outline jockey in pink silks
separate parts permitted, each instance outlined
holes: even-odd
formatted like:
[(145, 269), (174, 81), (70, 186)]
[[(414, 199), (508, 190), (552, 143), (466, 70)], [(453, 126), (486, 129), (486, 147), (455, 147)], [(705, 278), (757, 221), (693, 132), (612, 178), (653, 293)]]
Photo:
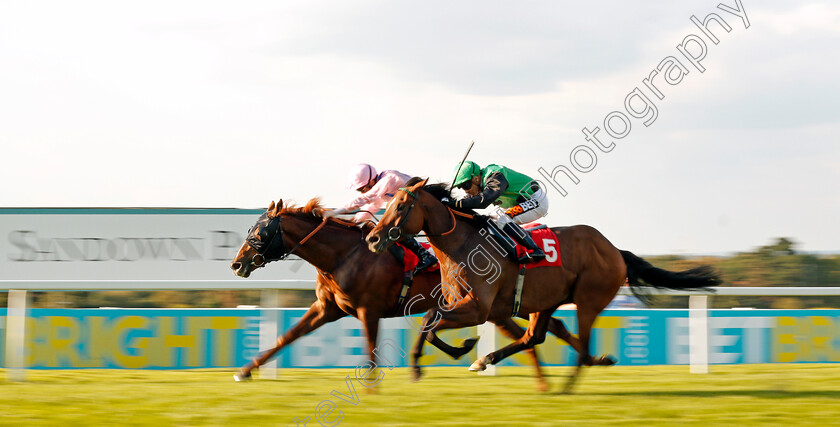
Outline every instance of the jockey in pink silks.
[[(352, 168), (348, 177), (349, 184), (348, 188), (364, 194), (348, 202), (342, 207), (324, 212), (323, 216), (327, 218), (356, 211), (353, 221), (359, 222), (373, 218), (371, 214), (383, 209), (405, 183), (409, 180), (410, 176), (395, 170), (387, 170), (379, 173), (369, 164), (361, 163)], [(414, 271), (415, 275), (436, 263), (437, 259), (428, 251), (421, 246), (414, 238), (407, 236), (400, 243), (417, 255), (420, 261)]]

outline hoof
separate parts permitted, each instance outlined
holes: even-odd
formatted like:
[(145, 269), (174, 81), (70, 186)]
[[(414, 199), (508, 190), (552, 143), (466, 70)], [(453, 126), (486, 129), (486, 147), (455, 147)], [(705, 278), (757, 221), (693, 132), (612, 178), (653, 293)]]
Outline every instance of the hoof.
[(238, 372), (233, 375), (234, 380), (237, 382), (241, 382), (248, 381), (252, 379), (250, 372), (246, 375), (241, 372)]
[(566, 383), (562, 393), (565, 394), (571, 394), (573, 389), (576, 382), (579, 378), (581, 371), (581, 366), (579, 365), (569, 377)]
[(599, 365), (604, 366), (611, 366), (616, 364), (618, 360), (608, 354), (604, 354), (600, 359), (600, 361)]
[(562, 391), (562, 394), (572, 394), (577, 378), (577, 376), (573, 376), (569, 378)]
[(486, 363), (483, 358), (481, 358), (472, 363), (469, 368), (469, 371), (473, 372), (482, 371), (486, 370)]
[(414, 367), (412, 370), (412, 380), (413, 382), (417, 382), (421, 379), (422, 375), (422, 371), (420, 367)]
[(455, 355), (455, 360), (459, 359), (464, 355), (468, 354), (475, 346), (479, 338), (470, 338), (463, 341), (462, 346), (458, 354)]
[(547, 392), (549, 389), (548, 383), (543, 380), (539, 382), (538, 383), (536, 388), (538, 392), (543, 393)]
[(470, 338), (463, 341), (462, 346), (465, 348), (470, 350), (470, 351), (474, 348), (480, 337), (473, 337), (475, 338)]

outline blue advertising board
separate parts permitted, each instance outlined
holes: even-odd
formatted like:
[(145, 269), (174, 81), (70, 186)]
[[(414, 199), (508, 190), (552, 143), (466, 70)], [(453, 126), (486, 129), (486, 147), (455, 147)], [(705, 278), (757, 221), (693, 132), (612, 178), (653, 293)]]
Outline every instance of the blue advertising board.
[[(25, 352), (28, 367), (46, 369), (106, 368), (160, 369), (223, 368), (241, 366), (258, 354), (261, 316), (265, 310), (255, 309), (31, 309), (28, 315)], [(828, 362), (840, 362), (840, 310), (709, 310), (708, 334), (709, 360), (711, 364)], [(596, 321), (590, 348), (593, 355), (612, 354), (620, 365), (646, 365), (689, 364), (688, 310), (616, 309), (604, 311)], [(364, 329), (358, 319), (347, 317), (322, 327), (299, 340), (278, 355), (278, 368), (300, 367), (313, 368), (353, 367), (367, 359), (367, 346)], [(381, 322), (379, 338), (394, 343), (382, 355), (397, 366), (409, 366), (409, 352), (418, 334), (417, 317), (386, 319)], [(540, 360), (547, 365), (574, 366), (577, 354), (571, 347), (550, 335), (539, 349)], [(426, 345), (421, 364), (436, 366), (465, 366), (477, 357), (475, 351), (456, 362), (430, 345)], [(281, 333), (294, 325), (305, 313), (306, 309), (271, 309), (278, 311), (277, 329)], [(476, 336), (476, 327), (441, 332), (440, 337), (454, 346), (463, 339)], [(573, 332), (577, 326), (574, 310), (559, 310), (554, 314)], [(501, 366), (527, 365), (529, 361), (523, 353), (504, 360)], [(0, 336), (4, 336), (6, 310), (0, 308)], [(497, 333), (497, 347), (510, 342)], [(0, 339), (0, 367), (5, 352)]]

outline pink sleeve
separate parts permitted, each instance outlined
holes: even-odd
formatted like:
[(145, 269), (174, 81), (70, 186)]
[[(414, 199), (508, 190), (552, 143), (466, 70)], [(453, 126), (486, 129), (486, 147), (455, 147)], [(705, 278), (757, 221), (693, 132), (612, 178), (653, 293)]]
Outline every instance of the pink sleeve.
[(392, 197), (394, 192), (398, 189), (400, 184), (396, 178), (390, 174), (386, 174), (367, 192), (346, 204), (343, 208), (349, 211), (360, 209), (367, 210), (375, 212), (386, 206)]
[[(360, 223), (369, 220), (373, 219), (372, 215), (366, 212), (358, 212), (353, 218), (353, 222)], [(374, 211), (370, 211), (374, 213), (376, 212)]]
[[(369, 213), (376, 214), (380, 210), (385, 208), (390, 200), (390, 197), (387, 197), (374, 200), (367, 204), (361, 206), (357, 209), (371, 212)], [(364, 212), (360, 212), (356, 214), (356, 220), (363, 219), (371, 219), (370, 215)]]

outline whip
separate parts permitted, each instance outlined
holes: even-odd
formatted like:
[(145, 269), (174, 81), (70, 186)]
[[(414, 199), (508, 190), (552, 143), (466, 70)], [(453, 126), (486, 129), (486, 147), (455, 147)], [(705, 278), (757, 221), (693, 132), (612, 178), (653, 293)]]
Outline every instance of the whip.
[(452, 198), (451, 193), (456, 177), (457, 179), (457, 175), (467, 158), (474, 144), (474, 139), (470, 144), (464, 156), (459, 165), (458, 169), (456, 169), (456, 175), (453, 179), (450, 185), (449, 192), (448, 190), (450, 198)]

